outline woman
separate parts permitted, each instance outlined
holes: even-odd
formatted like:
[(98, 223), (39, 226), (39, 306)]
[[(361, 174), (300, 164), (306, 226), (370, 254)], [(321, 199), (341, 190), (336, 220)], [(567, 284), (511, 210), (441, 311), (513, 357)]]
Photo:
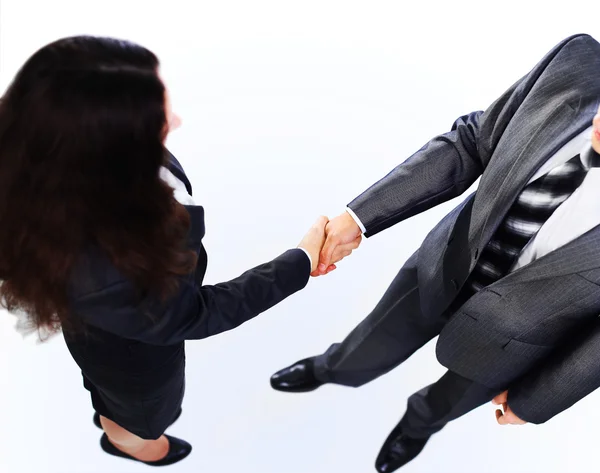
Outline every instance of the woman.
[[(317, 264), (328, 219), (321, 217), (297, 247), (229, 282), (208, 286), (201, 286), (208, 260), (201, 241), (205, 233), (202, 207), (193, 205), (191, 186), (177, 160), (163, 147), (167, 135), (178, 123), (158, 72), (159, 62), (152, 52), (132, 43), (105, 38), (75, 37), (57, 41), (36, 52), (22, 67), (0, 102), (0, 299), (7, 310), (25, 313), (32, 328), (53, 333), (62, 329), (68, 348), (79, 367), (97, 413), (94, 422), (104, 430), (100, 443), (105, 452), (157, 466), (175, 463), (190, 454), (190, 444), (163, 433), (179, 417), (184, 393), (185, 340), (204, 338), (237, 327), (304, 287)], [(358, 245), (358, 241), (339, 249), (336, 262)]]

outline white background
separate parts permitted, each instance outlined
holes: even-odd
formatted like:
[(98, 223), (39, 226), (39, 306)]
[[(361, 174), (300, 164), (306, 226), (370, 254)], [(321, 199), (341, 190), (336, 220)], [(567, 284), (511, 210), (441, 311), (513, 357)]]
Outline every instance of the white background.
[[(205, 282), (214, 283), (230, 278), (295, 246), (318, 214), (335, 215), (353, 198), (436, 135), (448, 130), (456, 117), (487, 106), (563, 38), (575, 33), (599, 34), (593, 1), (546, 2), (458, 0), (454, 2), (226, 0), (195, 1), (84, 1), (0, 0), (0, 90), (4, 90), (22, 63), (41, 45), (74, 33), (113, 36), (134, 40), (153, 50), (162, 60), (162, 72), (184, 126), (169, 139), (169, 146), (187, 169), (198, 202), (205, 206), (210, 264)], [(225, 473), (359, 473), (371, 471), (381, 444), (403, 413), (407, 396), (442, 375), (431, 343), (394, 372), (359, 389), (326, 386), (311, 394), (293, 395), (271, 391), (268, 380), (272, 372), (300, 358), (322, 352), (367, 315), (400, 267), (435, 223), (457, 202), (450, 202), (369, 239), (330, 276), (311, 281), (307, 289), (237, 330), (208, 340), (188, 343), (188, 387), (182, 419), (168, 431), (193, 443), (193, 454), (169, 471)], [(0, 318), (0, 472), (5, 473), (142, 472), (149, 467), (104, 455), (97, 444), (101, 433), (91, 423), (92, 407), (61, 336), (41, 345), (14, 332), (14, 318), (3, 312)], [(595, 393), (543, 426), (501, 427), (495, 423), (493, 406), (486, 406), (453, 423), (433, 438), (419, 457), (402, 472), (597, 472), (598, 413)]]

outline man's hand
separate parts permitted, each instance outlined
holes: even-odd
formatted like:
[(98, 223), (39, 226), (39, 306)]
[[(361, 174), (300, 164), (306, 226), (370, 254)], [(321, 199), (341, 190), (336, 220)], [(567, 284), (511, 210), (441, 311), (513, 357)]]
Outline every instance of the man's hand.
[(495, 397), (492, 401), (493, 404), (498, 405), (502, 405), (503, 410), (497, 409), (496, 412), (496, 416), (497, 422), (501, 425), (522, 425), (527, 423), (521, 419), (512, 411), (508, 405), (507, 401), (508, 391), (504, 391), (504, 392)]
[(335, 263), (347, 256), (360, 245), (362, 238), (360, 228), (348, 212), (345, 212), (329, 221), (326, 227), (327, 238), (320, 254), (320, 258), (318, 268), (311, 275), (318, 276), (324, 275), (335, 269)]

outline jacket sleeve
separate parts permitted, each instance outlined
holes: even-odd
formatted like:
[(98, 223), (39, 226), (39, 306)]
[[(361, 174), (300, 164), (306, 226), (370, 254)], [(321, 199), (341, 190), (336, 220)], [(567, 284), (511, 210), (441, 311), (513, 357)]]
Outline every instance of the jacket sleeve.
[(249, 270), (233, 280), (219, 284), (198, 286), (193, 275), (181, 279), (178, 293), (164, 304), (149, 296), (140, 302), (131, 283), (123, 280), (103, 289), (77, 298), (73, 303), (73, 309), (86, 323), (122, 337), (157, 345), (168, 345), (191, 339), (201, 339), (235, 328), (265, 311), (306, 286), (310, 276), (310, 263), (306, 254), (300, 249), (289, 250), (273, 260)]
[(515, 83), (485, 111), (476, 111), (457, 119), (449, 132), (435, 137), (405, 161), (347, 205), (357, 216), (366, 229), (365, 236), (370, 237), (406, 219), (462, 194), (481, 176), (508, 124), (547, 67), (568, 42), (588, 35), (577, 35), (566, 39), (552, 49), (530, 72)]
[(543, 423), (570, 407), (595, 390), (600, 386), (600, 318), (579, 337), (551, 356), (543, 363), (509, 388), (507, 403), (517, 416), (526, 421), (535, 424)]

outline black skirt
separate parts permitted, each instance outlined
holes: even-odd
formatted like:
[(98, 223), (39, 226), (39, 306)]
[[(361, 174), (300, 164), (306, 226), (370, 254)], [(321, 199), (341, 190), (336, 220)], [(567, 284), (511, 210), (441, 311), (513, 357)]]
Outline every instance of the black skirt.
[(184, 343), (168, 346), (158, 346), (125, 339), (89, 326), (87, 333), (76, 337), (64, 336), (69, 350), (75, 361), (81, 369), (84, 387), (90, 392), (93, 408), (101, 415), (113, 421), (130, 432), (144, 439), (158, 439), (179, 416), (185, 389), (185, 354)]

